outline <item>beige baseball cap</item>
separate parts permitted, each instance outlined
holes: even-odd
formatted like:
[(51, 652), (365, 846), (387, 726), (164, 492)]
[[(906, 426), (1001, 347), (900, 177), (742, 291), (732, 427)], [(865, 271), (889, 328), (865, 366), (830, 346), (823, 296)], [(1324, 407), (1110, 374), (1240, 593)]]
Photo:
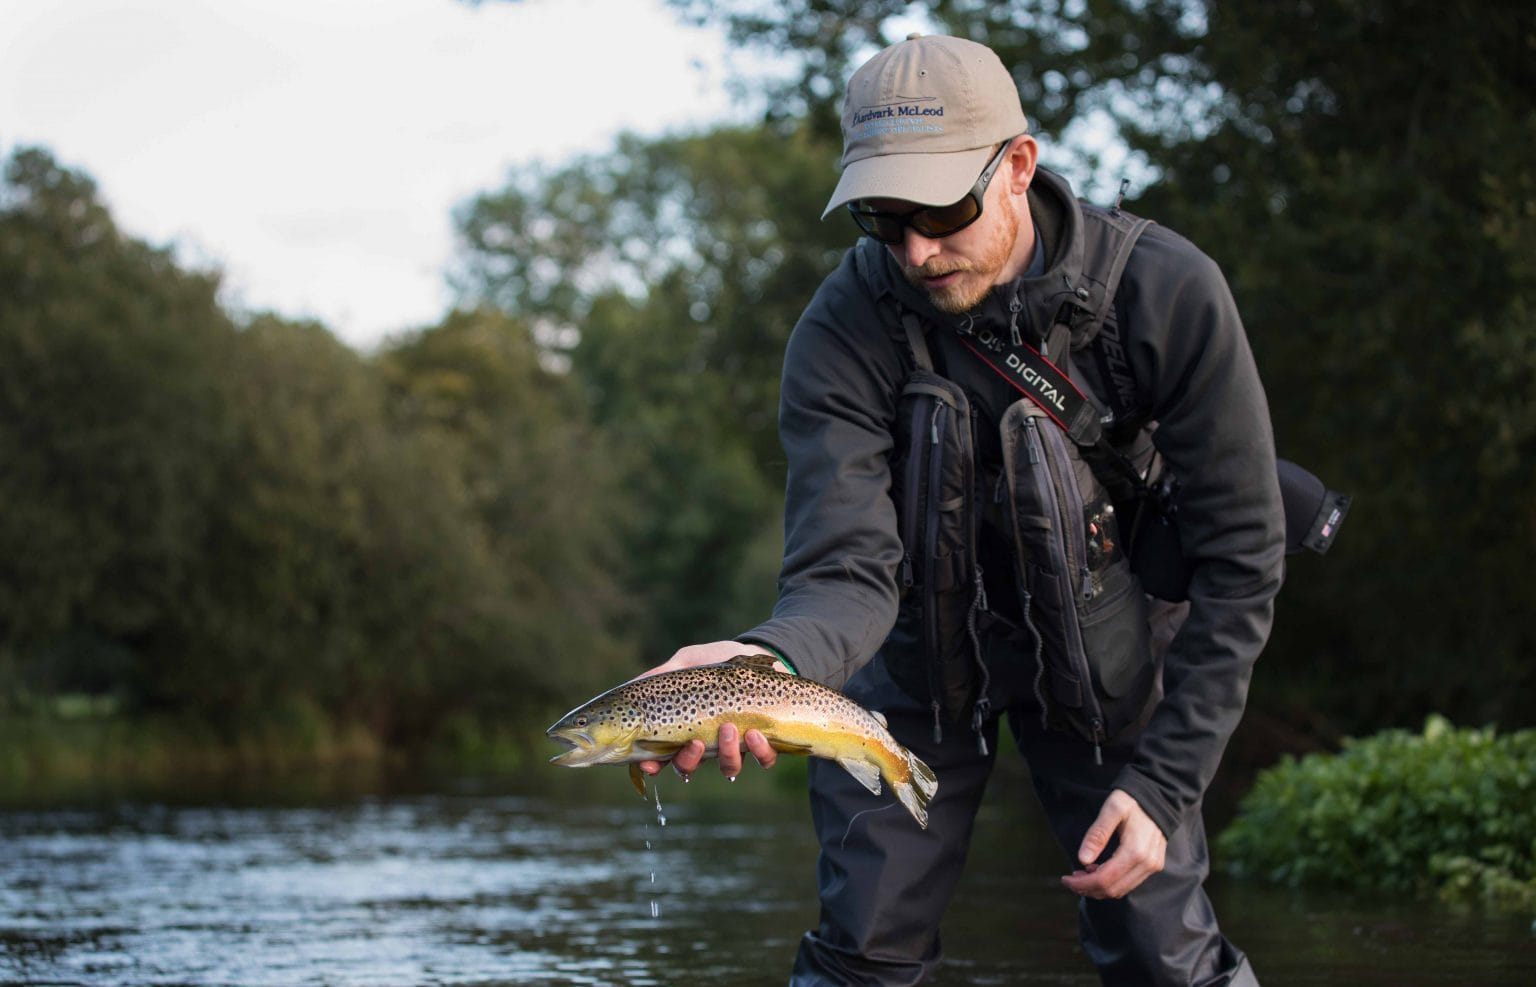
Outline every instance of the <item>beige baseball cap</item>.
[(923, 205), (946, 205), (960, 200), (970, 189), (999, 144), (1028, 130), (1015, 81), (994, 52), (982, 44), (951, 36), (923, 36), (915, 33), (878, 53), (853, 74), (849, 82), (841, 121), (844, 140), (843, 173), (822, 218), (844, 203), (864, 198), (892, 198)]

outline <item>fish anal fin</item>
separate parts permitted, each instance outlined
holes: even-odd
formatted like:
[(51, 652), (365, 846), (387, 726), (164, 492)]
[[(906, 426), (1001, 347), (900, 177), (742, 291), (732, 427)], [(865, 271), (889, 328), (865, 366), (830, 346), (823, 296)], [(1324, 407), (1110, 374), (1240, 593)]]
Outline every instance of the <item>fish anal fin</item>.
[(862, 758), (853, 756), (836, 758), (836, 762), (873, 794), (878, 795), (882, 792), (881, 776), (877, 766)]

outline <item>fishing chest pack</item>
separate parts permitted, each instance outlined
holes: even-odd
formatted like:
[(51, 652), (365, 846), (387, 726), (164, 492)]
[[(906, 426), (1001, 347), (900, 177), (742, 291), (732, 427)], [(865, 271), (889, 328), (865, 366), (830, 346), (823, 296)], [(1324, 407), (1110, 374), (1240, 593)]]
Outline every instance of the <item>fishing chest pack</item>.
[[(976, 454), (977, 415), (965, 390), (935, 369), (920, 317), (872, 280), (885, 247), (865, 237), (854, 247), (857, 267), (894, 334), (904, 342), (914, 367), (899, 393), (892, 491), (904, 553), (898, 577), (903, 599), (885, 652), (888, 670), (900, 686), (932, 707), (936, 743), (945, 723), (961, 722), (967, 710), (984, 752), (980, 725), (990, 712), (978, 621), (990, 608), (977, 548), (984, 512), (992, 528), (1008, 533), (1025, 640), (1035, 650), (1034, 690), (1044, 724), (1101, 744), (1139, 719), (1156, 683), (1153, 610), (1164, 620), (1186, 596), (1190, 575), (1177, 532), (1178, 479), (1163, 467), (1150, 438), (1157, 424), (1137, 418), (1135, 390), (1121, 351), (1114, 295), (1135, 243), (1150, 222), (1121, 211), (1083, 204), (1084, 280), (1098, 288), (1097, 295), (1080, 286), (1059, 311), (1040, 348), (988, 334), (960, 334), (962, 346), (1029, 399), (1011, 402), (999, 422), (1003, 463), (997, 478), (982, 477)], [(1287, 552), (1328, 550), (1351, 500), (1330, 490), (1304, 469), (1282, 459), (1277, 466), (1286, 513)], [(1072, 325), (1091, 334), (1077, 356), (1098, 360), (1108, 406), (1073, 383)], [(1163, 648), (1177, 624), (1158, 636)]]

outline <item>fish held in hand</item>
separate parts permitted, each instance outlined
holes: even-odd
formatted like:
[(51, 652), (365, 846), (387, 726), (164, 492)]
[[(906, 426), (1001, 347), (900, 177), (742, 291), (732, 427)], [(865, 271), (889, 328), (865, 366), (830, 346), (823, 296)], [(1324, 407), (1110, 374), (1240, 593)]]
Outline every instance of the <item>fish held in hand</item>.
[(776, 751), (834, 760), (874, 794), (881, 794), (883, 780), (923, 829), (927, 823), (927, 805), (938, 787), (933, 771), (892, 737), (883, 717), (824, 685), (774, 670), (772, 656), (742, 655), (721, 663), (663, 673), (626, 682), (569, 712), (546, 731), (549, 737), (569, 747), (550, 761), (568, 767), (628, 763), (634, 784), (644, 795), (644, 780), (636, 762), (669, 759), (693, 738), (704, 742), (707, 756), (717, 756), (719, 727), (729, 721), (743, 730), (758, 729)]

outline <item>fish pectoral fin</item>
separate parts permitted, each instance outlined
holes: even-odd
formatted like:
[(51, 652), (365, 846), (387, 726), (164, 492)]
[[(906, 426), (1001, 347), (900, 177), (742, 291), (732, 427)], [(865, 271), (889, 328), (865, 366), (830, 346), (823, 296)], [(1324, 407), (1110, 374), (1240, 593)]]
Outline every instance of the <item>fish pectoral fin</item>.
[(633, 785), (641, 797), (645, 797), (646, 793), (646, 789), (645, 776), (637, 763), (629, 763), (629, 776)]
[(779, 739), (770, 738), (770, 745), (776, 752), (794, 755), (809, 755), (812, 751), (812, 746), (801, 744)]
[(863, 758), (852, 756), (837, 757), (836, 762), (873, 794), (878, 796), (882, 790), (880, 771), (876, 766)]
[(631, 745), (631, 756), (641, 755), (646, 759), (665, 761), (674, 756), (684, 745), (680, 742), (666, 741), (637, 740)]

